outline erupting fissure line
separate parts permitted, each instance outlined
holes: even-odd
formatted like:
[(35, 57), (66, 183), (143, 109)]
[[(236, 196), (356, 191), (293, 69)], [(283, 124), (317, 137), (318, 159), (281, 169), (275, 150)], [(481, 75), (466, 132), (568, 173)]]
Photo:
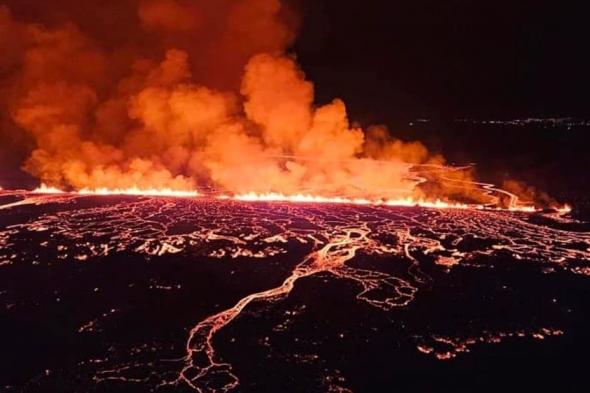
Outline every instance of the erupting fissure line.
[(184, 190), (175, 190), (167, 188), (160, 189), (152, 188), (143, 189), (136, 187), (121, 189), (109, 189), (105, 188), (91, 189), (83, 189), (77, 192), (78, 194), (85, 195), (120, 195), (153, 196), (161, 196), (184, 197), (195, 197), (199, 196), (198, 191)]
[[(345, 204), (368, 205), (403, 206), (416, 206), (430, 208), (444, 208), (467, 209), (473, 206), (466, 204), (444, 202), (441, 200), (429, 201), (412, 199), (414, 198), (384, 199), (380, 200), (376, 199), (336, 197), (326, 197), (307, 194), (300, 194), (288, 195), (277, 193), (269, 193), (259, 194), (253, 192), (245, 194), (238, 194), (232, 198), (239, 201), (247, 201), (251, 202), (255, 201), (272, 202), (290, 202), (313, 203), (340, 203)], [(220, 197), (223, 199), (228, 199), (232, 197)]]
[[(239, 194), (232, 197), (228, 196), (220, 196), (219, 199), (233, 199), (238, 201), (253, 202), (282, 202), (305, 203), (326, 203), (343, 204), (366, 205), (404, 207), (417, 207), (439, 209), (461, 209), (465, 210), (469, 209), (486, 210), (503, 210), (517, 212), (524, 212), (533, 213), (541, 210), (531, 206), (518, 204), (518, 197), (506, 191), (493, 188), (490, 191), (502, 192), (511, 196), (511, 200), (509, 205), (506, 209), (492, 204), (472, 204), (452, 202), (448, 202), (438, 199), (432, 201), (421, 199), (415, 199), (411, 197), (392, 199), (372, 199), (358, 198), (336, 197), (326, 197), (307, 194), (300, 194), (288, 195), (277, 193), (264, 193), (260, 194), (252, 192), (244, 194)], [(567, 204), (562, 207), (554, 209), (562, 214), (566, 214), (572, 210)]]
[[(86, 188), (76, 191), (71, 192), (72, 194), (85, 195), (95, 195), (99, 196), (114, 195), (149, 196), (159, 196), (182, 197), (195, 197), (199, 196), (199, 192), (195, 190), (176, 190), (168, 188), (140, 188), (135, 186), (128, 188), (117, 188), (113, 189), (105, 188), (90, 189)], [(40, 184), (42, 185), (31, 192), (35, 194), (64, 194), (69, 192), (54, 187), (50, 187), (44, 184)]]
[[(533, 213), (542, 210), (532, 205), (521, 204), (517, 195), (487, 183), (464, 182), (459, 180), (447, 179), (449, 181), (459, 183), (467, 183), (471, 185), (477, 185), (493, 202), (486, 204), (473, 204), (444, 201), (440, 199), (430, 200), (410, 197), (390, 199), (384, 198), (355, 198), (336, 196), (328, 197), (319, 195), (299, 193), (295, 194), (286, 194), (273, 192), (265, 193), (250, 192), (241, 194), (216, 196), (215, 198), (225, 200), (232, 199), (237, 201), (250, 202), (279, 202), (302, 203), (322, 203), (387, 206), (433, 208), (437, 209), (458, 209), (501, 210)], [(116, 189), (101, 188), (95, 189), (85, 189), (69, 192), (42, 184), (41, 186), (33, 190), (32, 194), (45, 194), (49, 195), (57, 194), (92, 195), (100, 196), (115, 195), (177, 197), (188, 197), (209, 196), (196, 190), (176, 190), (168, 188), (142, 188), (136, 187)], [(552, 207), (560, 216), (571, 212), (571, 206), (567, 205)], [(507, 207), (500, 207), (500, 197), (493, 194), (501, 194), (507, 196), (509, 200)]]
[(65, 191), (55, 187), (51, 187), (46, 185), (47, 184), (42, 183), (42, 184), (31, 192), (34, 194), (62, 194), (66, 193)]

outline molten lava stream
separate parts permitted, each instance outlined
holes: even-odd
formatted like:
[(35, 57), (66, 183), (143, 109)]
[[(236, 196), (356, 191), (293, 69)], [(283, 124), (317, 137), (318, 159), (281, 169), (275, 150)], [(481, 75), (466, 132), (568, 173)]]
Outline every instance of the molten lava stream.
[[(357, 250), (362, 249), (383, 248), (367, 237), (371, 231), (365, 223), (359, 228), (341, 228), (336, 235), (324, 234), (329, 240), (323, 245), (313, 236), (315, 251), (309, 255), (296, 267), (288, 278), (278, 287), (249, 295), (241, 299), (231, 308), (210, 317), (200, 322), (190, 331), (186, 347), (185, 365), (177, 379), (168, 384), (185, 383), (198, 392), (227, 392), (239, 386), (239, 378), (233, 373), (231, 364), (218, 361), (213, 343), (214, 335), (233, 320), (254, 300), (272, 301), (286, 296), (292, 291), (297, 280), (319, 273), (330, 273), (337, 277), (357, 281), (363, 288), (356, 298), (381, 309), (386, 310), (407, 305), (413, 298), (417, 289), (404, 280), (379, 272), (349, 267), (345, 263), (355, 257)], [(393, 296), (383, 299), (371, 299), (369, 293), (378, 289), (384, 289)], [(214, 380), (218, 382), (223, 380), (223, 386), (211, 386)], [(409, 273), (413, 276), (417, 273)]]
[[(507, 191), (497, 188), (490, 184), (483, 183), (461, 182), (480, 186), (484, 192), (489, 195), (496, 193), (505, 195), (509, 197), (509, 204), (506, 209), (498, 206), (492, 207), (499, 202), (499, 197), (492, 197), (494, 204), (472, 204), (444, 201), (440, 199), (429, 200), (425, 199), (416, 199), (411, 197), (391, 199), (384, 198), (380, 199), (356, 198), (336, 196), (330, 197), (312, 194), (304, 194), (262, 193), (250, 192), (231, 196), (225, 195), (216, 196), (216, 193), (202, 194), (195, 190), (178, 190), (167, 188), (141, 188), (137, 187), (108, 189), (110, 188), (82, 189), (77, 191), (69, 192), (42, 184), (30, 193), (35, 194), (45, 194), (49, 195), (62, 194), (107, 196), (112, 195), (179, 197), (190, 197), (207, 196), (223, 200), (231, 199), (244, 202), (279, 202), (302, 203), (322, 203), (387, 206), (435, 208), (436, 209), (487, 209), (534, 213), (540, 210), (531, 205), (524, 205), (519, 202), (518, 196)], [(559, 216), (569, 213), (572, 209), (568, 204), (554, 208)]]
[[(232, 196), (222, 195), (217, 199), (231, 199), (246, 202), (280, 202), (303, 203), (325, 203), (384, 206), (405, 207), (416, 207), (440, 209), (455, 209), (504, 210), (516, 212), (526, 212), (531, 213), (540, 211), (533, 206), (517, 204), (518, 197), (512, 194), (511, 204), (508, 208), (493, 207), (489, 204), (470, 204), (454, 202), (449, 202), (438, 199), (433, 200), (415, 199), (411, 197), (392, 199), (379, 199), (336, 197), (327, 197), (310, 194), (294, 194), (290, 195), (279, 193), (261, 193), (249, 192), (251, 193), (239, 194)], [(566, 207), (561, 211), (569, 212)]]
[[(134, 186), (135, 187), (110, 189), (108, 188), (102, 188), (90, 189), (86, 188), (72, 192), (72, 194), (83, 195), (95, 195), (99, 196), (114, 195), (146, 196), (180, 197), (194, 197), (199, 196), (199, 192), (195, 190), (176, 190), (168, 188), (141, 188)], [(35, 194), (63, 194), (67, 192), (58, 188), (48, 186), (44, 184), (40, 184), (42, 185), (31, 192)]]

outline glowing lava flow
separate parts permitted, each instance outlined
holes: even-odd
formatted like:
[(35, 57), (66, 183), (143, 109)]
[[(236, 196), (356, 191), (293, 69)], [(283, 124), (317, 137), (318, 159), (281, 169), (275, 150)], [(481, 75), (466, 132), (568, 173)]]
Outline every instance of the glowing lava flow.
[(168, 188), (157, 189), (153, 188), (142, 189), (137, 187), (130, 187), (132, 188), (118, 189), (109, 189), (105, 188), (91, 189), (83, 189), (77, 192), (79, 195), (115, 195), (158, 196), (183, 197), (195, 197), (199, 195), (198, 191), (182, 190), (175, 190)]
[[(134, 186), (136, 187), (111, 189), (103, 188), (90, 189), (86, 188), (72, 192), (72, 194), (85, 195), (96, 195), (100, 196), (113, 195), (148, 196), (184, 197), (195, 197), (199, 195), (198, 191), (194, 190), (176, 190), (168, 188), (141, 188)], [(63, 194), (67, 192), (58, 188), (48, 186), (42, 183), (41, 186), (32, 191), (33, 194)]]
[[(223, 195), (216, 198), (223, 200), (231, 199), (244, 202), (278, 202), (301, 203), (321, 203), (342, 204), (409, 207), (418, 207), (440, 209), (481, 209), (504, 210), (516, 212), (526, 212), (533, 213), (540, 210), (532, 206), (520, 205), (517, 202), (519, 198), (512, 194), (509, 208), (492, 207), (491, 205), (448, 202), (438, 199), (432, 201), (421, 199), (415, 199), (411, 197), (392, 199), (370, 199), (364, 198), (330, 197), (302, 193), (290, 195), (279, 193), (260, 193), (250, 192), (231, 196)], [(147, 188), (129, 187), (131, 188), (117, 189), (100, 188), (94, 189), (83, 189), (71, 192), (71, 194), (104, 196), (111, 195), (182, 197), (196, 197), (201, 195), (197, 190), (175, 190), (168, 188)], [(43, 184), (31, 192), (34, 194), (65, 194), (69, 192)], [(572, 209), (567, 205), (554, 209), (561, 215), (569, 213)], [(502, 190), (493, 189), (497, 191), (508, 193)]]
[[(411, 302), (417, 289), (407, 281), (380, 272), (356, 268), (346, 265), (346, 262), (354, 258), (358, 250), (392, 253), (400, 251), (379, 244), (367, 236), (371, 233), (368, 224), (364, 223), (356, 228), (344, 228), (325, 243), (315, 240), (316, 251), (307, 256), (293, 271), (280, 286), (246, 296), (231, 308), (214, 315), (198, 323), (190, 332), (186, 347), (185, 365), (177, 379), (169, 384), (185, 383), (198, 392), (227, 392), (239, 386), (239, 379), (232, 371), (231, 364), (218, 361), (212, 341), (216, 333), (227, 325), (239, 315), (246, 306), (256, 300), (276, 301), (286, 296), (292, 291), (297, 280), (320, 273), (329, 273), (339, 278), (355, 281), (362, 287), (356, 298), (386, 311), (404, 306)], [(412, 276), (420, 282), (424, 282), (422, 273), (418, 268)], [(373, 299), (371, 291), (383, 291), (388, 295)], [(405, 251), (408, 257), (412, 258), (406, 247)]]
[(32, 191), (33, 194), (62, 194), (66, 192), (56, 187), (50, 187), (43, 183), (40, 186)]
[[(534, 206), (521, 204), (517, 196), (504, 190), (496, 188), (489, 184), (481, 183), (472, 183), (482, 187), (483, 192), (489, 195), (493, 202), (486, 204), (472, 204), (444, 201), (440, 199), (431, 200), (417, 199), (411, 197), (391, 199), (383, 198), (354, 198), (343, 196), (334, 196), (330, 197), (319, 195), (299, 193), (290, 195), (281, 193), (262, 193), (250, 192), (231, 196), (225, 195), (217, 196), (217, 199), (226, 200), (232, 200), (244, 202), (278, 202), (301, 203), (318, 203), (364, 205), (402, 207), (418, 207), (438, 209), (467, 209), (490, 210), (505, 210), (515, 212), (523, 212), (534, 213), (540, 210)], [(69, 192), (42, 184), (31, 193), (33, 194), (66, 194), (103, 196), (112, 195), (147, 196), (178, 197), (191, 197), (204, 196), (195, 190), (176, 190), (168, 188), (141, 188), (137, 187), (109, 189), (110, 188), (82, 189), (77, 191)], [(491, 196), (492, 192), (507, 195), (510, 199), (508, 207), (504, 208), (497, 206), (499, 198)], [(554, 208), (558, 215), (565, 215), (571, 211), (571, 207), (566, 205)]]
[[(350, 282), (351, 304), (371, 305), (373, 310), (386, 312), (410, 304), (420, 290), (424, 296), (432, 295), (431, 287), (455, 269), (486, 272), (503, 271), (501, 261), (541, 273), (590, 277), (590, 233), (560, 229), (560, 223), (538, 225), (526, 214), (504, 210), (399, 208), (387, 206), (319, 203), (253, 203), (205, 198), (111, 198), (94, 206), (92, 197), (82, 206), (74, 202), (79, 194), (40, 195), (18, 192), (37, 204), (62, 202), (58, 209), (37, 207), (10, 225), (0, 226), (0, 266), (4, 269), (20, 269), (26, 266), (62, 266), (66, 263), (99, 265), (114, 258), (150, 261), (161, 266), (178, 261), (177, 267), (187, 269), (202, 261), (215, 271), (225, 272), (239, 265), (249, 270), (262, 263), (276, 263), (281, 266), (280, 276), (264, 277), (268, 285), (255, 284), (250, 291), (227, 298), (225, 310), (196, 303), (194, 307), (199, 316), (194, 319), (183, 311), (175, 323), (181, 338), (172, 342), (154, 337), (153, 341), (132, 343), (108, 339), (103, 346), (100, 359), (82, 359), (83, 375), (93, 375), (92, 384), (104, 383), (106, 392), (111, 383), (137, 383), (139, 391), (182, 389), (181, 385), (199, 392), (233, 392), (248, 382), (235, 357), (223, 351), (224, 331), (263, 312), (280, 316), (272, 308), (280, 309), (283, 300), (304, 280), (317, 281), (314, 285), (330, 285), (334, 280)], [(510, 325), (489, 329), (485, 325), (455, 334), (444, 329), (408, 330), (408, 338), (421, 353), (428, 353), (437, 359), (450, 359), (481, 343), (495, 343), (498, 337), (524, 334), (551, 336), (540, 329), (563, 329), (559, 323), (537, 324), (524, 321), (515, 327)], [(75, 334), (94, 334), (98, 331), (110, 329), (110, 322), (122, 317), (133, 309), (117, 301), (104, 307), (98, 300), (96, 309), (88, 313), (82, 304)], [(146, 290), (169, 290), (192, 299), (188, 284), (200, 278), (179, 273), (172, 282), (151, 282)], [(127, 294), (144, 285), (146, 269), (138, 269), (138, 278), (132, 279)], [(124, 319), (140, 337), (146, 323)], [(326, 381), (324, 371), (319, 371), (318, 384)], [(18, 219), (18, 210), (6, 215)], [(158, 270), (152, 279), (162, 280)], [(176, 294), (167, 299), (174, 303)], [(101, 296), (99, 291), (90, 296)]]
[[(252, 192), (244, 194), (238, 194), (232, 198), (238, 201), (246, 201), (277, 202), (322, 203), (340, 203), (345, 204), (368, 205), (405, 206), (416, 206), (430, 208), (443, 208), (466, 209), (470, 207), (468, 204), (449, 203), (438, 200), (432, 202), (421, 200), (416, 200), (412, 198), (375, 200), (360, 198), (332, 197), (326, 197), (307, 194), (300, 194), (288, 195), (277, 193), (271, 193), (259, 194)], [(227, 200), (230, 197), (220, 197)]]
[[(493, 208), (489, 205), (477, 204), (469, 204), (443, 201), (439, 199), (432, 201), (421, 199), (415, 199), (411, 197), (394, 199), (372, 199), (358, 198), (336, 197), (326, 197), (307, 194), (297, 194), (289, 195), (278, 193), (263, 193), (261, 194), (250, 192), (251, 193), (239, 194), (232, 197), (226, 196), (219, 197), (219, 199), (233, 199), (237, 201), (250, 202), (280, 202), (303, 203), (327, 203), (344, 204), (385, 206), (402, 207), (417, 207), (441, 209), (482, 209), (505, 210), (517, 212), (536, 212), (539, 210), (533, 206), (524, 206), (514, 203), (509, 207), (505, 209), (499, 207)], [(564, 214), (570, 210), (563, 210)], [(519, 199), (514, 195), (515, 200)]]

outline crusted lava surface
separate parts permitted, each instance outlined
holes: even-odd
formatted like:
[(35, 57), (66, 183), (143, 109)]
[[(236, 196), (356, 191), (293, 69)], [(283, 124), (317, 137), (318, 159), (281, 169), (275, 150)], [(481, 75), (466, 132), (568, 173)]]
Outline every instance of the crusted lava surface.
[(590, 349), (590, 228), (584, 223), (540, 213), (337, 204), (244, 202), (229, 200), (128, 196), (40, 195), (4, 190), (0, 195), (0, 342), (2, 349), (0, 389), (10, 392), (274, 392), (489, 391), (539, 388), (578, 391), (584, 390), (584, 358)]

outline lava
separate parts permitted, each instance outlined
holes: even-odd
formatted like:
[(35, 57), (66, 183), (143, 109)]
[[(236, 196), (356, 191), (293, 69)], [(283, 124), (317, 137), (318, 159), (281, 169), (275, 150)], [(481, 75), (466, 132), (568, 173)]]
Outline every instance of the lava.
[(549, 328), (541, 328), (534, 331), (528, 331), (520, 330), (516, 331), (487, 332), (479, 336), (473, 337), (444, 337), (436, 335), (428, 338), (428, 343), (422, 342), (416, 346), (421, 353), (433, 355), (436, 359), (445, 361), (454, 359), (461, 354), (467, 353), (471, 351), (471, 347), (484, 344), (499, 344), (507, 340), (515, 339), (532, 338), (538, 340), (543, 340), (550, 337), (556, 337), (564, 335), (563, 331), (559, 329)]
[[(116, 11), (122, 18), (95, 17), (90, 24), (108, 22), (104, 29), (86, 29), (85, 13), (73, 12), (70, 3), (61, 5), (61, 22), (45, 18), (53, 12), (13, 13), (9, 6), (0, 6), (0, 26), (5, 30), (8, 65), (0, 80), (8, 98), (0, 102), (0, 115), (7, 123), (0, 130), (1, 140), (12, 141), (8, 149), (16, 148), (27, 156), (20, 168), (45, 183), (35, 193), (61, 193), (60, 187), (87, 195), (138, 195), (194, 197), (198, 186), (213, 188), (242, 200), (375, 204), (464, 209), (470, 197), (484, 206), (499, 205), (515, 210), (534, 210), (533, 204), (521, 205), (515, 195), (477, 183), (471, 166), (450, 167), (442, 156), (419, 141), (403, 141), (382, 125), (359, 124), (349, 117), (346, 105), (339, 97), (319, 106), (314, 86), (289, 51), (297, 34), (290, 4), (279, 0), (240, 0), (217, 2), (213, 6), (206, 2), (160, 0), (122, 1)], [(103, 34), (106, 28), (119, 32), (116, 45)], [(489, 193), (499, 193), (488, 204), (479, 198)], [(96, 0), (94, 10), (111, 9)], [(126, 48), (125, 57), (111, 48)], [(422, 187), (429, 180), (434, 186), (426, 191)], [(34, 8), (45, 9), (40, 2)], [(500, 199), (509, 199), (507, 206)]]
[[(399, 278), (391, 277), (384, 273), (348, 267), (346, 262), (354, 258), (358, 250), (392, 252), (388, 247), (382, 247), (368, 237), (371, 231), (366, 224), (358, 228), (343, 228), (343, 232), (328, 240), (325, 244), (314, 238), (316, 251), (309, 255), (295, 268), (290, 276), (278, 287), (249, 295), (242, 299), (234, 306), (199, 323), (190, 331), (186, 349), (185, 366), (181, 371), (179, 377), (171, 384), (186, 383), (198, 392), (227, 392), (237, 387), (240, 379), (233, 373), (231, 364), (218, 361), (212, 341), (216, 333), (234, 319), (253, 301), (277, 301), (289, 294), (298, 280), (318, 273), (329, 273), (338, 278), (352, 280), (360, 284), (363, 289), (357, 296), (358, 299), (386, 311), (396, 307), (403, 307), (411, 301), (417, 289), (408, 282)], [(379, 299), (371, 297), (371, 292), (376, 290), (386, 291), (389, 295)], [(221, 387), (214, 387), (209, 385), (213, 379), (225, 381)]]
[[(419, 295), (434, 294), (435, 278), (446, 277), (459, 270), (496, 269), (495, 263), (534, 268), (537, 276), (558, 275), (584, 279), (590, 276), (590, 232), (572, 230), (569, 205), (557, 206), (514, 181), (501, 187), (479, 181), (472, 165), (454, 167), (420, 141), (403, 141), (385, 127), (354, 122), (343, 100), (316, 96), (314, 86), (292, 54), (299, 24), (296, 10), (282, 0), (183, 1), (163, 0), (86, 1), (81, 9), (72, 6), (80, 2), (60, 0), (58, 5), (38, 1), (33, 9), (0, 5), (1, 49), (0, 152), (26, 158), (17, 166), (43, 183), (33, 191), (0, 189), (0, 269), (30, 273), (31, 280), (6, 279), (0, 292), (4, 307), (23, 321), (23, 333), (38, 327), (28, 316), (38, 309), (47, 316), (54, 310), (43, 303), (48, 298), (63, 305), (66, 296), (74, 298), (83, 285), (52, 287), (54, 281), (76, 277), (88, 266), (100, 277), (102, 265), (137, 264), (129, 282), (118, 283), (119, 295), (138, 283), (134, 278), (154, 274), (158, 280), (144, 280), (145, 292), (130, 296), (147, 305), (152, 294), (165, 305), (162, 294), (184, 291), (187, 282), (203, 279), (223, 284), (235, 273), (273, 261), (269, 276), (240, 282), (240, 291), (218, 302), (221, 290), (211, 290), (212, 304), (191, 302), (196, 296), (191, 291), (176, 325), (160, 336), (143, 335), (126, 325), (135, 323), (126, 301), (113, 304), (85, 305), (77, 311), (73, 300), (57, 325), (42, 320), (56, 340), (87, 345), (77, 337), (107, 331), (109, 324), (125, 327), (128, 341), (117, 342), (116, 335), (105, 334), (91, 344), (91, 356), (80, 360), (56, 355), (79, 368), (78, 380), (89, 376), (94, 386), (111, 382), (144, 384), (137, 391), (183, 388), (202, 393), (226, 393), (240, 389), (243, 378), (238, 367), (219, 345), (220, 333), (258, 307), (282, 304), (300, 284), (317, 278), (349, 285), (350, 303), (387, 318), (420, 302)], [(569, 331), (562, 326), (528, 321), (528, 326), (474, 327), (463, 335), (431, 330), (419, 336), (400, 324), (397, 333), (411, 342), (410, 350), (448, 361), (483, 344), (498, 344), (509, 339), (558, 337)], [(200, 263), (216, 265), (200, 277), (180, 274), (165, 263), (182, 270)], [(337, 377), (322, 375), (329, 391), (350, 392)], [(57, 329), (75, 326), (71, 342)], [(34, 379), (36, 392), (50, 372)], [(50, 269), (68, 267), (65, 278)], [(320, 355), (304, 352), (300, 358), (315, 359)]]
[[(221, 200), (233, 200), (247, 202), (276, 202), (341, 204), (410, 207), (417, 207), (439, 209), (486, 209), (505, 210), (504, 208), (490, 205), (449, 202), (438, 199), (432, 201), (423, 199), (416, 199), (411, 197), (394, 199), (376, 199), (341, 197), (330, 197), (302, 193), (289, 195), (280, 193), (260, 193), (251, 192), (232, 196), (224, 195), (215, 197)], [(36, 194), (66, 194), (96, 196), (121, 195), (142, 196), (189, 197), (207, 196), (200, 193), (196, 190), (177, 190), (166, 188), (152, 188), (142, 189), (136, 186), (123, 189), (110, 189), (106, 188), (90, 189), (84, 189), (68, 192), (54, 187), (50, 187), (44, 184), (30, 192)], [(528, 212), (533, 213), (540, 210), (533, 206), (521, 205), (517, 202), (518, 198), (514, 195), (514, 201), (506, 210), (517, 212)], [(571, 208), (567, 206), (555, 209), (558, 215), (564, 215), (570, 212)]]
[(195, 197), (199, 195), (199, 191), (183, 190), (175, 190), (168, 188), (151, 188), (143, 189), (136, 187), (121, 189), (110, 189), (106, 188), (90, 189), (82, 189), (76, 192), (81, 195), (119, 195), (152, 196), (181, 197)]
[[(367, 205), (404, 206), (410, 207), (415, 206), (430, 208), (461, 209), (468, 209), (471, 205), (465, 204), (445, 202), (441, 200), (430, 201), (422, 200), (418, 200), (409, 197), (404, 199), (382, 199), (384, 200), (374, 199), (375, 200), (360, 198), (334, 197), (328, 197), (306, 194), (301, 194), (287, 195), (279, 193), (271, 193), (259, 194), (252, 192), (249, 193), (236, 195), (232, 198), (238, 201), (259, 202), (282, 202), (305, 203), (329, 203), (344, 204)], [(221, 199), (228, 199), (232, 197), (222, 196)]]
[(44, 183), (43, 182), (40, 186), (32, 191), (33, 194), (62, 194), (66, 193), (66, 192), (56, 187), (52, 187), (48, 186)]
[[(384, 313), (409, 306), (419, 292), (427, 291), (433, 283), (422, 267), (424, 263), (430, 263), (446, 275), (457, 268), (490, 269), (484, 261), (497, 255), (510, 255), (515, 262), (538, 265), (546, 275), (559, 271), (587, 276), (590, 269), (590, 233), (562, 230), (532, 223), (528, 212), (490, 209), (440, 208), (392, 206), (385, 203), (376, 204), (327, 201), (303, 198), (303, 203), (293, 203), (286, 197), (279, 201), (267, 196), (267, 200), (195, 198), (168, 198), (151, 196), (110, 200), (96, 207), (76, 208), (72, 201), (83, 198), (89, 201), (100, 196), (73, 194), (40, 195), (24, 193), (25, 200), (32, 200), (38, 205), (60, 202), (60, 211), (41, 215), (34, 219), (0, 228), (0, 264), (4, 270), (12, 265), (42, 263), (41, 255), (50, 253), (56, 257), (44, 263), (90, 263), (117, 253), (132, 253), (150, 258), (173, 255), (224, 260), (260, 260), (286, 257), (295, 246), (309, 250), (278, 285), (248, 294), (226, 309), (215, 312), (191, 326), (179, 360), (180, 366), (172, 378), (168, 370), (160, 380), (154, 380), (153, 362), (118, 362), (112, 353), (99, 362), (86, 362), (94, 371), (96, 381), (105, 383), (112, 380), (149, 384), (153, 386), (186, 385), (199, 392), (227, 392), (239, 386), (240, 377), (213, 344), (218, 333), (254, 304), (274, 304), (288, 297), (298, 281), (321, 274), (353, 283), (357, 289), (355, 301), (365, 303)], [(451, 358), (475, 342), (495, 343), (494, 336), (484, 332), (480, 336), (457, 338), (438, 336), (418, 338), (417, 351), (432, 353), (439, 359)], [(355, 265), (359, 258), (376, 258), (389, 264), (405, 266), (405, 271), (395, 274)], [(75, 328), (86, 334), (101, 330), (106, 320), (116, 317), (109, 309), (81, 323)], [(177, 283), (149, 284), (154, 288), (181, 288)], [(133, 354), (144, 353), (145, 349), (132, 349)], [(11, 209), (26, 209), (21, 204)], [(540, 333), (533, 329), (527, 336)]]
[[(195, 190), (178, 190), (167, 188), (140, 188), (136, 186), (126, 188), (117, 188), (113, 189), (105, 188), (90, 189), (84, 188), (80, 190), (71, 192), (71, 194), (84, 195), (93, 195), (97, 196), (118, 195), (143, 196), (183, 197), (196, 197), (200, 194)], [(41, 186), (31, 192), (35, 194), (64, 194), (69, 192), (54, 187), (50, 187), (42, 183)]]
[[(399, 207), (418, 207), (438, 209), (482, 209), (505, 210), (517, 212), (526, 212), (533, 213), (540, 210), (532, 205), (522, 205), (518, 202), (518, 198), (514, 195), (514, 201), (508, 208), (496, 207), (489, 204), (469, 204), (465, 203), (449, 202), (438, 199), (433, 200), (417, 199), (411, 197), (394, 199), (374, 199), (339, 197), (326, 197), (317, 195), (305, 194), (297, 194), (289, 195), (278, 193), (260, 193), (250, 192), (251, 193), (239, 194), (232, 197), (223, 195), (218, 199), (233, 199), (238, 201), (255, 202), (279, 202), (302, 203), (327, 203), (340, 204), (398, 206)], [(566, 207), (555, 209), (561, 214), (568, 214), (571, 210)]]

